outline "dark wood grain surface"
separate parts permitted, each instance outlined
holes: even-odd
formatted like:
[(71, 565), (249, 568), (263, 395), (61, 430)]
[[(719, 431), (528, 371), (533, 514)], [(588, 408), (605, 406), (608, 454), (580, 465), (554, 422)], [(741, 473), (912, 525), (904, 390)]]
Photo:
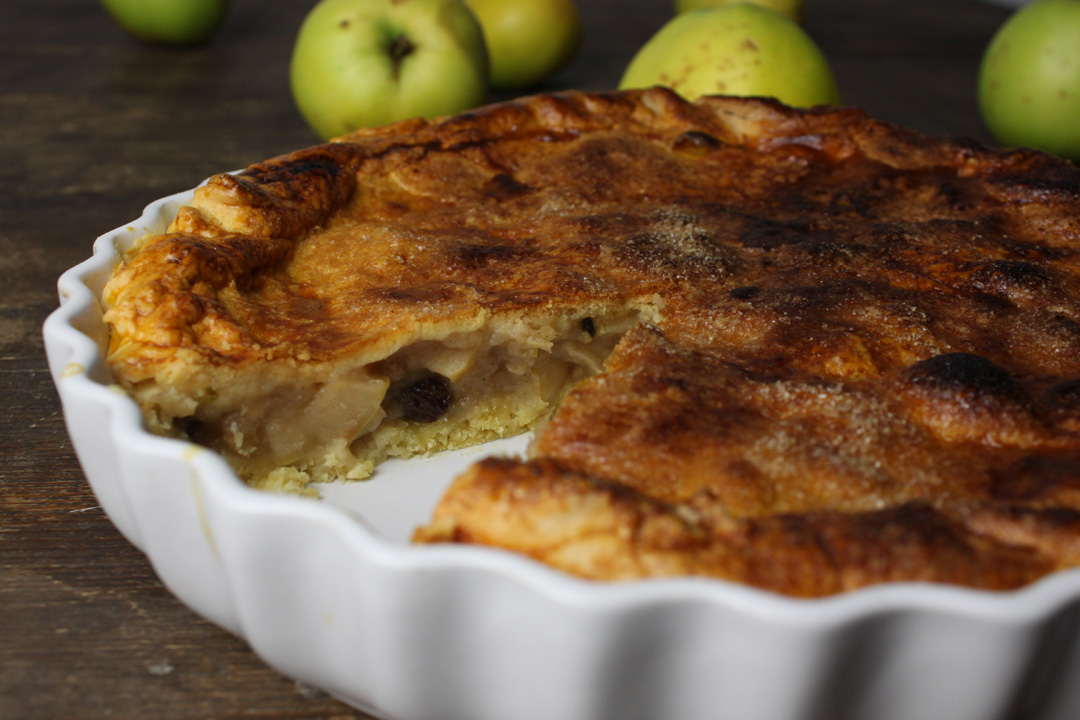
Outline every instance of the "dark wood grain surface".
[[(287, 66), (296, 29), (314, 0), (235, 0), (227, 25), (208, 45), (184, 50), (148, 47), (124, 35), (93, 0), (1, 0), (0, 5), (0, 381), (2, 388), (0, 462), (0, 719), (93, 718), (361, 718), (368, 717), (269, 669), (237, 638), (198, 618), (162, 588), (143, 555), (122, 539), (98, 507), (67, 441), (59, 404), (45, 366), (40, 327), (56, 303), (55, 281), (63, 270), (89, 256), (93, 238), (138, 216), (148, 201), (190, 187), (214, 172), (235, 168), (315, 142), (289, 97)], [(976, 0), (808, 0), (805, 25), (831, 60), (847, 104), (862, 106), (880, 118), (932, 132), (967, 136), (989, 142), (976, 108), (975, 83), (980, 54), (1008, 11)], [(669, 0), (580, 0), (586, 28), (585, 43), (574, 63), (542, 89), (613, 88), (634, 51), (670, 16)]]

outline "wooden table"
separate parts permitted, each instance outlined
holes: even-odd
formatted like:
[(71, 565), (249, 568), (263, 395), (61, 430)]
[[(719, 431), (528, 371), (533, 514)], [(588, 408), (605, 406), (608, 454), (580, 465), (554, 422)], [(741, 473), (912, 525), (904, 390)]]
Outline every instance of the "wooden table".
[[(70, 449), (55, 392), (45, 366), (40, 327), (56, 304), (55, 281), (63, 270), (89, 256), (94, 237), (137, 216), (148, 201), (192, 186), (214, 172), (235, 168), (315, 142), (292, 104), (286, 73), (294, 36), (311, 0), (236, 0), (225, 28), (206, 46), (183, 50), (148, 47), (124, 35), (91, 0), (4, 0), (0, 5), (0, 156), (0, 379), (3, 391), (0, 480), (0, 718), (366, 718), (311, 687), (297, 684), (264, 665), (240, 640), (197, 617), (162, 588), (143, 555), (123, 540), (100, 510)], [(805, 26), (830, 58), (848, 104), (865, 107), (878, 117), (928, 131), (988, 139), (976, 110), (975, 85), (979, 58), (992, 33), (1008, 15), (1003, 8), (971, 0), (808, 0)], [(610, 89), (635, 51), (670, 15), (669, 0), (580, 0), (586, 27), (585, 43), (574, 64), (541, 89)]]

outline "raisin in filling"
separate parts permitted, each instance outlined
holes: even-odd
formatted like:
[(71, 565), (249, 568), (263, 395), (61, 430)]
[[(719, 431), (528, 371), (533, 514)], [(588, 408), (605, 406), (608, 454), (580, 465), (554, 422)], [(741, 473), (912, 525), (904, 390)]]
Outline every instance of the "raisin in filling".
[(430, 373), (404, 387), (400, 392), (400, 403), (403, 419), (410, 421), (424, 423), (434, 422), (446, 414), (454, 400), (452, 382), (445, 376), (435, 373)]

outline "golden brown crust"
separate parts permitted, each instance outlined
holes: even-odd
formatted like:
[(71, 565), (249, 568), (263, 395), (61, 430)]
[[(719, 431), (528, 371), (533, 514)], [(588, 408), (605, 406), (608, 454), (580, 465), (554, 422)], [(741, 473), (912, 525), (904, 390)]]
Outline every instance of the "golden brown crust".
[(528, 463), (486, 463), (453, 487), (419, 540), (481, 542), (513, 548), (584, 576), (605, 578), (694, 573), (728, 577), (789, 593), (816, 595), (886, 580), (920, 579), (998, 588), (1020, 585), (1055, 568), (1078, 563), (1080, 438), (1080, 169), (1040, 153), (985, 148), (896, 128), (849, 109), (794, 110), (765, 100), (715, 97), (690, 104), (661, 89), (621, 93), (544, 95), (429, 123), (419, 120), (357, 133), (208, 183), (166, 236), (149, 240), (108, 285), (105, 296), (114, 333), (109, 363), (128, 388), (198, 386), (205, 375), (230, 378), (269, 361), (305, 367), (351, 358), (377, 360), (433, 330), (501, 315), (637, 306), (661, 307), (654, 325), (633, 330), (610, 357), (605, 372), (574, 389), (539, 436)]
[[(1014, 587), (1080, 560), (1080, 451), (1076, 435), (1053, 425), (1044, 406), (1027, 398), (1021, 386), (970, 355), (940, 355), (877, 382), (814, 377), (786, 369), (766, 375), (710, 354), (672, 345), (656, 329), (633, 330), (612, 356), (605, 373), (582, 383), (567, 398), (532, 448), (534, 460), (508, 472), (505, 462), (488, 463), (463, 477), (450, 489), (419, 540), (480, 542), (511, 548), (589, 578), (618, 579), (674, 574), (698, 574), (732, 579), (791, 594), (816, 595), (897, 579), (948, 582), (990, 588)], [(925, 400), (951, 411), (958, 392), (969, 401), (971, 414), (950, 417), (947, 435), (919, 421), (920, 410), (905, 398), (914, 379), (946, 389)], [(989, 433), (962, 432), (988, 424), (973, 395), (1000, 412)], [(1025, 424), (1026, 434), (1007, 434), (1017, 424)], [(575, 486), (560, 487), (561, 477), (571, 477)]]
[[(727, 98), (688, 105), (667, 92), (548, 96), (493, 107), (431, 124), (413, 121), (379, 131), (367, 131), (250, 168), (239, 176), (219, 175), (202, 188), (160, 242), (178, 245), (155, 256), (137, 255), (105, 294), (111, 308), (122, 307), (134, 288), (160, 285), (190, 296), (175, 313), (130, 313), (142, 325), (118, 336), (137, 343), (141, 333), (191, 332), (191, 305), (203, 299), (185, 277), (216, 276), (222, 263), (240, 278), (259, 272), (259, 282), (213, 289), (225, 311), (207, 331), (240, 339), (228, 356), (243, 363), (245, 351), (259, 360), (284, 341), (291, 352), (336, 353), (386, 336), (385, 312), (404, 310), (435, 320), (484, 308), (528, 307), (565, 297), (568, 301), (690, 291), (689, 305), (728, 287), (733, 276), (747, 285), (764, 273), (759, 255), (776, 255), (784, 264), (838, 262), (857, 243), (892, 246), (882, 269), (890, 282), (917, 290), (945, 286), (963, 275), (993, 296), (1040, 284), (1039, 277), (1009, 282), (1009, 267), (997, 275), (976, 258), (1005, 251), (1039, 262), (1056, 236), (1036, 228), (1037, 247), (1026, 249), (1026, 215), (1045, 214), (1046, 199), (1075, 191), (1076, 179), (1040, 155), (978, 151), (958, 143), (934, 142), (873, 121), (853, 109), (798, 112), (771, 103)], [(984, 211), (1016, 191), (1016, 177), (1039, 178), (1037, 188), (997, 213)], [(966, 247), (982, 233), (1015, 233), (1014, 248)], [(836, 237), (828, 214), (845, 226), (872, 207), (858, 238)], [(1062, 243), (1080, 233), (1080, 219), (1052, 216)], [(175, 256), (188, 257), (192, 234), (206, 238), (199, 253), (177, 268)], [(365, 304), (372, 312), (343, 318), (335, 304)], [(973, 172), (981, 197), (964, 198), (963, 175)], [(768, 271), (781, 285), (803, 270), (782, 267)], [(273, 330), (284, 318), (306, 318), (283, 336)], [(226, 239), (236, 234), (272, 243), (273, 249)], [(952, 239), (928, 252), (921, 234)], [(364, 239), (345, 247), (325, 228)], [(309, 255), (281, 264), (301, 242)], [(706, 240), (717, 235), (731, 236), (736, 246)], [(1054, 277), (1043, 279), (1044, 294), (1054, 293)], [(964, 202), (978, 203), (974, 213), (963, 214)]]
[(437, 510), (433, 522), (416, 535), (420, 542), (469, 542), (504, 547), (584, 578), (603, 580), (692, 575), (722, 578), (796, 596), (821, 596), (887, 581), (947, 582), (989, 589), (1008, 589), (1023, 585), (1058, 567), (1026, 542), (1012, 543), (978, 532), (924, 502), (914, 501), (858, 513), (823, 511), (734, 518), (714, 495), (704, 490), (684, 502), (670, 503), (623, 485), (579, 474), (547, 459), (523, 463), (499, 459), (483, 460), (455, 482)]

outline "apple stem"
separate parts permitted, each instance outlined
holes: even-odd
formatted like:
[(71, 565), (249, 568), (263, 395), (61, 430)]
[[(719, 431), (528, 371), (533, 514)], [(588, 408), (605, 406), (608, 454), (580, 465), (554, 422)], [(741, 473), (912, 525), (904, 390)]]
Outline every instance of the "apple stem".
[(400, 65), (403, 60), (415, 50), (415, 47), (406, 35), (402, 34), (394, 38), (388, 48), (388, 52), (393, 65), (393, 71), (395, 78), (398, 76)]

